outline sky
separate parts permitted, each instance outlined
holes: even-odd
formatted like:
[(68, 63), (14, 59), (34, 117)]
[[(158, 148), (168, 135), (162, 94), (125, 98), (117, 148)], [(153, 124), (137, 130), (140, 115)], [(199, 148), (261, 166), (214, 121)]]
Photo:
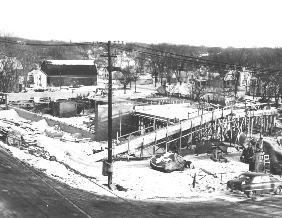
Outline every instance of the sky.
[(198, 46), (221, 47), (282, 47), (281, 11), (282, 1), (278, 0), (50, 0), (46, 1), (38, 0), (1, 0), (0, 32), (11, 33), (15, 36), (29, 39), (46, 40), (60, 40), (76, 42), (109, 41), (139, 42), (148, 43), (161, 43), (182, 44)]

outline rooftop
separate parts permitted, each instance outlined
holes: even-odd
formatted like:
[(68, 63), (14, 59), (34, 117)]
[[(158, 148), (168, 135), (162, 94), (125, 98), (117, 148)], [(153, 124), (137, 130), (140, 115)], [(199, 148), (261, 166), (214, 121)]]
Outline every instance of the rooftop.
[(45, 60), (44, 62), (49, 65), (94, 65), (94, 60)]

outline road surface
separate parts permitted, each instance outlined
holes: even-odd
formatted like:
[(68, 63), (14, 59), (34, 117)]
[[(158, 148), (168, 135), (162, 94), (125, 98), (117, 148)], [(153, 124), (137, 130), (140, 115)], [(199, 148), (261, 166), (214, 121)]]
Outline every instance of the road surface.
[[(231, 201), (217, 198), (211, 199), (175, 199), (175, 201), (169, 201), (166, 199), (139, 201), (128, 200), (116, 197), (101, 196), (95, 193), (95, 190), (91, 193), (76, 189), (70, 187), (46, 176), (41, 172), (36, 171), (23, 163), (15, 159), (5, 151), (0, 148), (0, 218), (66, 218), (123, 217), (127, 218), (160, 217), (215, 217), (281, 217), (281, 212), (282, 196), (271, 195), (259, 196), (253, 199), (248, 199), (241, 194), (230, 194), (229, 198)], [(173, 189), (173, 182), (167, 187)]]

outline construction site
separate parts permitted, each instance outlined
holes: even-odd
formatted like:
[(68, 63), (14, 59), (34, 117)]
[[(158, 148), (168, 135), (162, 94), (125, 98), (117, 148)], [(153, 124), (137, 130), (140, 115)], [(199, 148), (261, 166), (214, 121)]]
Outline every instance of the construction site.
[[(159, 96), (154, 90), (138, 96), (130, 94), (126, 95), (119, 94), (113, 100), (112, 112), (113, 116), (113, 168), (109, 169), (107, 165), (108, 150), (107, 133), (108, 110), (107, 99), (100, 96), (91, 97), (92, 90), (78, 93), (69, 92), (59, 93), (66, 98), (54, 101), (44, 93), (44, 97), (28, 96), (31, 100), (18, 100), (20, 94), (3, 95), (0, 114), (1, 147), (9, 151), (13, 156), (52, 177), (71, 186), (108, 195), (112, 194), (100, 188), (97, 192), (97, 183), (102, 186), (106, 183), (109, 170), (111, 170), (115, 187), (113, 191), (120, 196), (135, 199), (184, 198), (191, 196), (228, 196), (230, 192), (226, 188), (227, 181), (244, 171), (249, 171), (249, 164), (242, 162), (243, 151), (254, 139), (253, 150), (260, 149), (255, 165), (255, 170), (260, 172), (271, 173), (279, 177), (281, 173), (281, 156), (282, 150), (280, 139), (281, 131), (278, 110), (269, 104), (257, 103), (239, 103), (228, 106), (223, 106), (210, 103), (200, 103), (185, 99)], [(190, 164), (185, 166), (178, 165), (165, 173), (153, 166), (151, 160), (157, 155), (165, 157), (171, 154), (176, 154), (175, 158)], [(173, 189), (167, 189), (167, 180), (175, 184)], [(81, 180), (85, 181), (82, 186)]]

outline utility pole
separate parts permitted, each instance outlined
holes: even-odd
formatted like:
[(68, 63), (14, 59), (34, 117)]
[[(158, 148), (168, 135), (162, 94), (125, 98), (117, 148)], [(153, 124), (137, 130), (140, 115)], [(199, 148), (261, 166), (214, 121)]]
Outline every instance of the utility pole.
[(108, 89), (108, 157), (109, 169), (110, 169), (108, 173), (108, 185), (111, 190), (112, 188), (112, 177), (113, 173), (112, 154), (112, 75), (111, 70), (112, 72), (111, 59), (111, 41), (108, 41), (108, 70), (109, 74)]
[(60, 91), (61, 89), (62, 82), (61, 75), (61, 70), (60, 72)]
[(108, 59), (108, 70), (109, 74), (108, 89), (108, 173), (107, 171), (108, 179), (108, 185), (109, 189), (113, 189), (112, 179), (113, 173), (113, 165), (112, 156), (113, 152), (112, 141), (112, 99), (112, 65), (111, 58), (117, 56), (112, 56), (111, 53), (111, 41), (108, 41), (107, 45), (108, 51), (107, 55), (101, 55), (101, 57), (107, 57)]

